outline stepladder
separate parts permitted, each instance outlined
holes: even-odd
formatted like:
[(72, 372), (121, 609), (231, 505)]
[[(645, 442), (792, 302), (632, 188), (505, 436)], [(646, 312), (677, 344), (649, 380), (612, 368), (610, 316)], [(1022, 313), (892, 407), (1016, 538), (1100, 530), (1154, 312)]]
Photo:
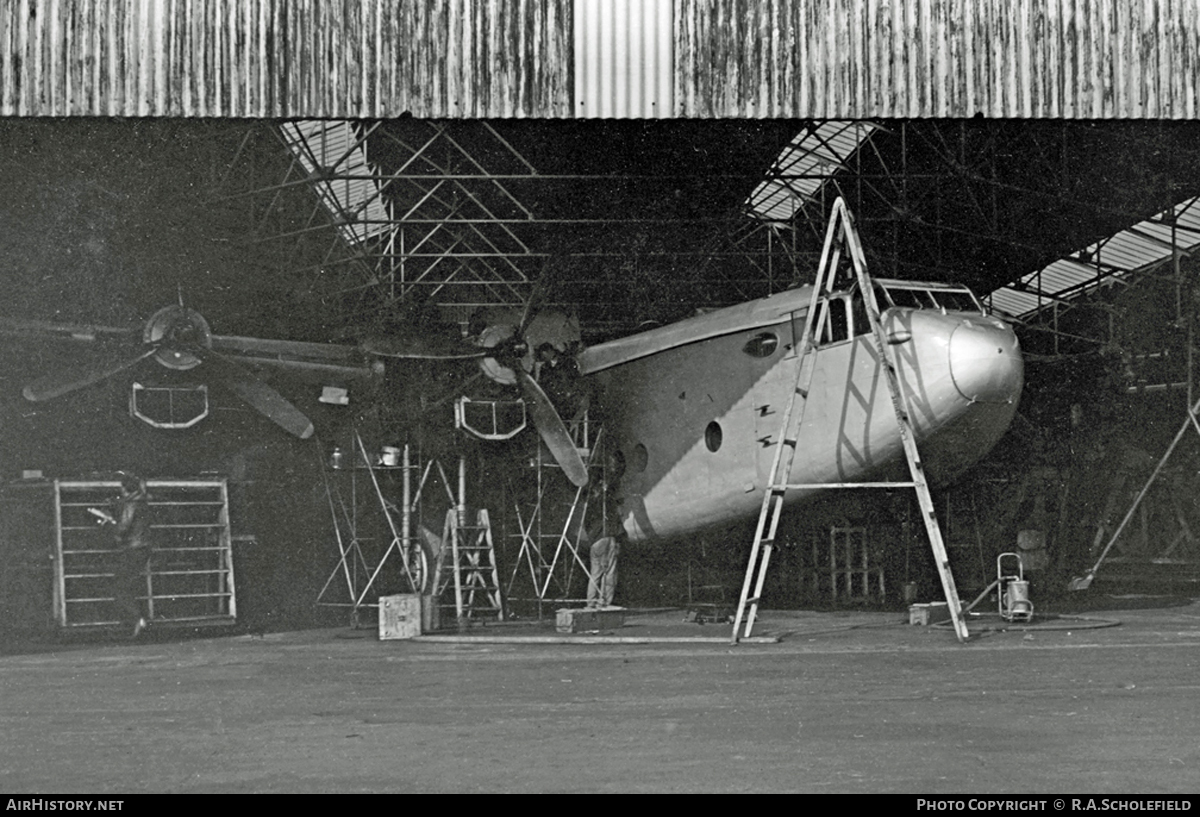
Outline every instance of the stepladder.
[[(794, 380), (782, 414), (773, 459), (763, 491), (762, 502), (732, 632), (732, 641), (751, 635), (787, 496), (824, 489), (909, 487), (915, 492), (958, 638), (962, 641), (969, 637), (916, 438), (903, 378), (899, 376), (898, 354), (885, 335), (880, 308), (852, 216), (840, 197), (833, 207), (803, 329), (795, 344)], [(840, 287), (857, 287), (864, 304), (864, 320), (869, 328), (871, 353), (895, 415), (894, 433), (902, 447), (910, 478), (906, 481), (792, 482), (793, 475), (806, 473), (800, 443), (810, 389), (821, 358), (819, 339), (827, 335), (833, 309), (828, 305)]]
[[(445, 610), (453, 609), (459, 626), (466, 626), (473, 620), (491, 619), (501, 621), (505, 619), (505, 609), (500, 584), (489, 514), (485, 508), (477, 510), (473, 521), (467, 522), (468, 515), (462, 508), (451, 508), (447, 512), (443, 529), (442, 544), (437, 560), (435, 596)], [(452, 602), (447, 598), (453, 592)]]

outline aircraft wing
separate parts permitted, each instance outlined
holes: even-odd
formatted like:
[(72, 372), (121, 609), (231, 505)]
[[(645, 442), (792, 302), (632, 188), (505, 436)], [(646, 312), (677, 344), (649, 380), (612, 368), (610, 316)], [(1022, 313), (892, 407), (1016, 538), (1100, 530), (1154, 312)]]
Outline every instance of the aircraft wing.
[(302, 375), (308, 374), (318, 378), (334, 376), (352, 379), (367, 379), (382, 373), (382, 362), (369, 362), (358, 346), (254, 338), (250, 337), (213, 335), (211, 339), (213, 350), (227, 356), (235, 356), (244, 365), (282, 370)]

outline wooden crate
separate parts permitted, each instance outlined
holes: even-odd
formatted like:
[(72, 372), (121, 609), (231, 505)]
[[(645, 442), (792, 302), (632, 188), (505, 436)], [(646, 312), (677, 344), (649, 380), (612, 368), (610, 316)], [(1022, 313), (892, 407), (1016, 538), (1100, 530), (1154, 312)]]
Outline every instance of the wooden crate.
[(379, 601), (378, 632), (380, 640), (408, 639), (420, 635), (422, 622), (421, 613), (421, 596), (417, 594), (400, 594), (389, 596), (380, 596)]
[(556, 630), (561, 633), (577, 633), (601, 630), (610, 630), (622, 627), (624, 623), (624, 608), (611, 608), (561, 609), (557, 611)]
[(910, 625), (922, 625), (927, 626), (950, 620), (950, 611), (947, 603), (943, 602), (916, 604), (911, 605), (909, 609), (910, 616), (909, 621)]

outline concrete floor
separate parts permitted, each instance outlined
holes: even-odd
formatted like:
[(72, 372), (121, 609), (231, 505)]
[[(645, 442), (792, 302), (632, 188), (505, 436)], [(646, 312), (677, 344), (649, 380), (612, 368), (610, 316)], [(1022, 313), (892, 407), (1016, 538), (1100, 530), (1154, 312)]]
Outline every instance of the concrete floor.
[[(158, 634), (143, 642), (21, 646), (9, 641), (0, 660), (0, 789), (11, 793), (254, 792), (666, 792), (1181, 793), (1200, 791), (1200, 604), (1187, 601), (1129, 610), (1130, 600), (1115, 599), (1086, 614), (1120, 626), (1085, 630), (1092, 622), (1044, 617), (1028, 631), (985, 629), (963, 646), (948, 629), (909, 626), (901, 613), (765, 613), (759, 632), (783, 635), (778, 644), (582, 645), (380, 642), (370, 632), (342, 629), (203, 638)], [(685, 624), (679, 612), (630, 617), (620, 635), (728, 635), (728, 626)], [(486, 628), (486, 632), (549, 634), (554, 629), (533, 624)]]

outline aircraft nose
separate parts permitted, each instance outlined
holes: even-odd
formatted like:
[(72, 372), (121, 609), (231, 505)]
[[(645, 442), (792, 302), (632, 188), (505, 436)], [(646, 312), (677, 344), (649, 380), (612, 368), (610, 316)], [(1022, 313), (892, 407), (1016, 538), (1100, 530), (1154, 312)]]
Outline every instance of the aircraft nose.
[(1018, 399), (1023, 383), (1023, 362), (1016, 336), (1008, 326), (998, 321), (966, 320), (954, 329), (949, 342), (950, 371), (955, 386), (962, 396), (974, 402), (993, 403), (1011, 403)]

